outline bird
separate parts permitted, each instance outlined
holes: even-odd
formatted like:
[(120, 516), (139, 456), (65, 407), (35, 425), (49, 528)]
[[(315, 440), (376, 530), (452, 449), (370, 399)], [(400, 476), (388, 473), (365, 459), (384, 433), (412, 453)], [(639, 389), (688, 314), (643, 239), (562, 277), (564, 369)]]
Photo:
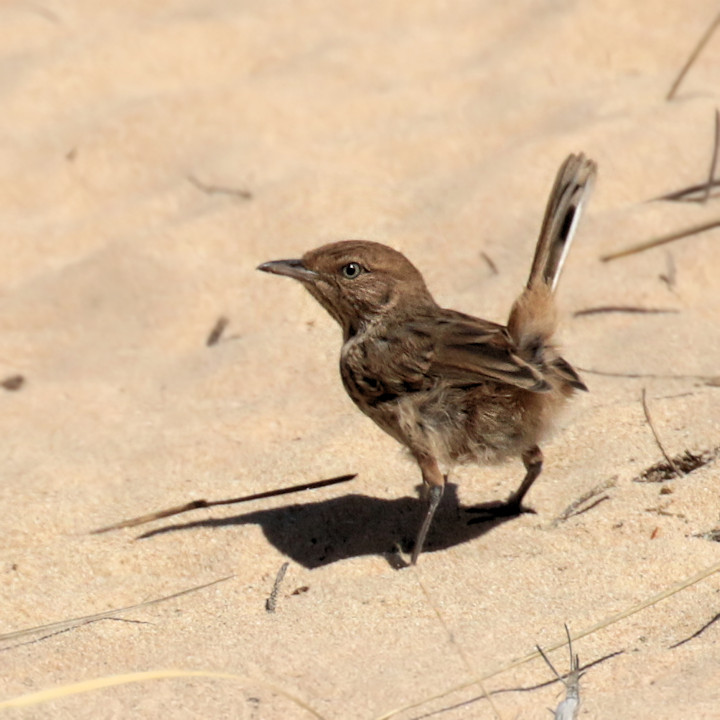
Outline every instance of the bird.
[(588, 390), (576, 371), (559, 353), (553, 341), (557, 323), (555, 291), (583, 209), (597, 173), (596, 163), (581, 153), (569, 155), (559, 168), (546, 208), (527, 283), (512, 306), (506, 326), (440, 306), (432, 296), (420, 271), (401, 252), (381, 243), (364, 240), (341, 240), (307, 251), (301, 258), (261, 263), (258, 270), (298, 280), (342, 328), (340, 374), (346, 392), (358, 408), (410, 452), (422, 474), (426, 510), (413, 547), (410, 564), (416, 565), (452, 467), (464, 464), (484, 465), (519, 457), (525, 466), (524, 479), (506, 501), (493, 503), (493, 516), (512, 516), (532, 511), (522, 502), (542, 470), (543, 454), (538, 444), (546, 438), (560, 409), (575, 392)]

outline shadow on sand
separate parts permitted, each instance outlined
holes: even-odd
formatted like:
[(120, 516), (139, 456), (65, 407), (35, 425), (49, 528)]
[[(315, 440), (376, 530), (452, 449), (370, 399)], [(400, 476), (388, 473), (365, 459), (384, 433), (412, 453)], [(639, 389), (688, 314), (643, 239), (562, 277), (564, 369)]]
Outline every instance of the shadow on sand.
[[(398, 547), (408, 553), (412, 548), (417, 531), (425, 511), (425, 503), (411, 497), (388, 500), (357, 494), (349, 494), (338, 498), (302, 504), (293, 504), (226, 517), (171, 524), (144, 533), (137, 539), (146, 539), (160, 534), (203, 528), (231, 527), (252, 524), (260, 525), (266, 537), (279, 551), (304, 567), (312, 569), (344, 559), (364, 555), (383, 555), (394, 568), (404, 567), (405, 563), (398, 553)], [(513, 517), (499, 517), (480, 524), (467, 525), (472, 516), (464, 512), (469, 509), (458, 504), (457, 485), (448, 483), (441, 504), (437, 511), (426, 541), (424, 553), (440, 551), (478, 537)]]

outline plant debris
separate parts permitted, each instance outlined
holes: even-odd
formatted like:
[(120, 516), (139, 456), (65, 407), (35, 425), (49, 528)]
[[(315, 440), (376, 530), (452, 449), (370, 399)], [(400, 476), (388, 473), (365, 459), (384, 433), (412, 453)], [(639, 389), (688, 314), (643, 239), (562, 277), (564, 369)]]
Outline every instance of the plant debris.
[(0, 381), (0, 385), (7, 391), (16, 391), (20, 389), (25, 383), (25, 377), (19, 374), (17, 375), (10, 376)]
[(720, 447), (698, 453), (694, 453), (688, 450), (671, 458), (672, 462), (662, 461), (651, 466), (633, 479), (634, 482), (643, 482), (647, 483), (668, 481), (678, 477), (674, 467), (684, 474), (688, 474), (710, 463), (720, 455)]

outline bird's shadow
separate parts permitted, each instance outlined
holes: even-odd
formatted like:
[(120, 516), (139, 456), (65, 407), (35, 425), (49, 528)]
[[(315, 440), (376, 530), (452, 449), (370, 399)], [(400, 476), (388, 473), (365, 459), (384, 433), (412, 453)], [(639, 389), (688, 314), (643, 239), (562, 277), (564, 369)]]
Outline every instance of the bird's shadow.
[[(137, 539), (145, 539), (161, 534), (205, 527), (217, 528), (256, 524), (260, 525), (266, 537), (279, 551), (304, 567), (312, 569), (348, 558), (365, 555), (383, 555), (395, 569), (403, 567), (408, 563), (399, 554), (411, 550), (427, 505), (417, 498), (405, 497), (393, 500), (380, 499), (358, 494), (349, 494), (338, 498), (302, 504), (294, 504), (227, 517), (172, 524), (145, 532)], [(447, 484), (441, 503), (437, 510), (427, 538), (423, 552), (437, 552), (481, 536), (512, 517), (498, 517), (482, 523), (467, 525), (471, 515), (465, 516), (465, 509), (458, 501), (457, 484)]]

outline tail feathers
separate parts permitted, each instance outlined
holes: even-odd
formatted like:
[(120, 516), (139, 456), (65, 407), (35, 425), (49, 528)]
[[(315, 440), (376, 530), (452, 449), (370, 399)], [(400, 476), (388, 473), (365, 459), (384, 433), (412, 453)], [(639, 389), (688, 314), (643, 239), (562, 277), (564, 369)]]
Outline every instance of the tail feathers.
[(555, 289), (576, 230), (584, 204), (588, 198), (597, 169), (595, 162), (587, 158), (582, 154), (570, 154), (558, 171), (547, 205), (527, 286), (531, 291), (541, 283), (548, 287), (552, 293)]
[(564, 381), (565, 385), (577, 390), (588, 391), (587, 387), (573, 367), (562, 357), (557, 357), (551, 364), (557, 375)]
[(554, 374), (562, 380), (568, 389), (586, 389), (579, 377), (568, 363), (556, 356), (554, 362), (544, 355), (555, 331), (557, 315), (553, 294), (574, 235), (584, 204), (588, 197), (596, 171), (596, 164), (582, 154), (573, 155), (566, 159), (559, 169), (549, 198), (538, 241), (527, 287), (513, 305), (508, 322), (508, 329), (523, 358), (531, 362), (543, 363), (548, 362), (552, 365)]

